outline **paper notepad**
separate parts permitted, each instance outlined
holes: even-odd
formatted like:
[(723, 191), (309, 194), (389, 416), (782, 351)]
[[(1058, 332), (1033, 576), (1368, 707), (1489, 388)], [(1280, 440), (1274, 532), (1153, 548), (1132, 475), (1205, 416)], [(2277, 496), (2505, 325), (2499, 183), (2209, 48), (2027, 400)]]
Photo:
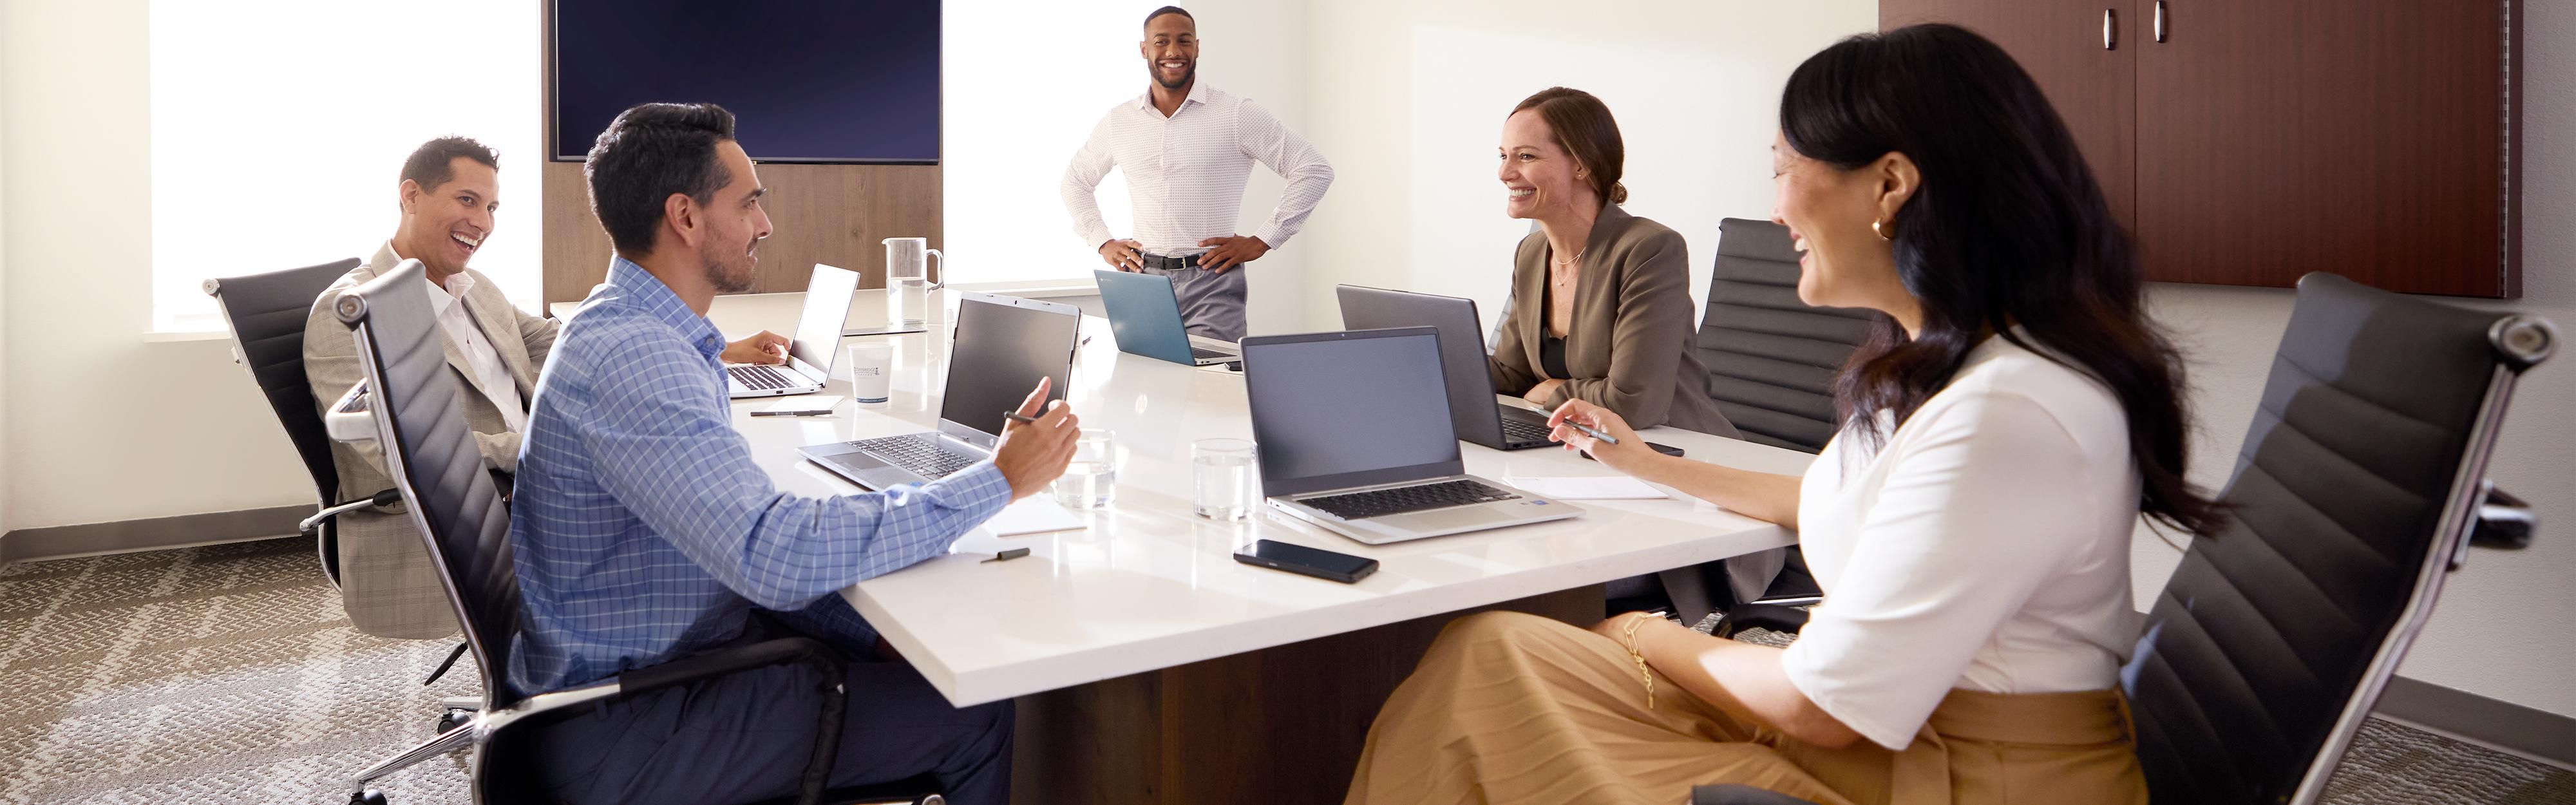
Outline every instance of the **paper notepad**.
[(1625, 476), (1579, 476), (1575, 477), (1507, 477), (1502, 479), (1505, 483), (1540, 496), (1564, 500), (1661, 499), (1670, 498), (1667, 494), (1639, 480)]
[(1084, 529), (1089, 523), (1059, 505), (1047, 495), (1039, 494), (1012, 503), (983, 525), (997, 536), (1007, 536)]

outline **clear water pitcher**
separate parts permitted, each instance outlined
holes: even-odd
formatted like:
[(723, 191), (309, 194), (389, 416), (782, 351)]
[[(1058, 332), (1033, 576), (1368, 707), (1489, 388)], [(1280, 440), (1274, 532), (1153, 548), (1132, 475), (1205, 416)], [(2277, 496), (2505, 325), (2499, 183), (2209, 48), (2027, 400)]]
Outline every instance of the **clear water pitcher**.
[[(927, 322), (928, 292), (945, 285), (944, 257), (939, 250), (928, 248), (926, 237), (895, 237), (882, 240), (886, 250), (886, 285), (888, 292), (888, 323), (906, 326), (923, 326)], [(927, 278), (928, 258), (940, 258), (941, 282), (933, 284)]]

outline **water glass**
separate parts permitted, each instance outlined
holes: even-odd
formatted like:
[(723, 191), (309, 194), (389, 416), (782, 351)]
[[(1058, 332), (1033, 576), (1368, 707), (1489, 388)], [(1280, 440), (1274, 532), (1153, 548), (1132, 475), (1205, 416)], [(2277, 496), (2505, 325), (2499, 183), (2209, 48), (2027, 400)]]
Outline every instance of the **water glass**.
[(869, 342), (852, 344), (845, 349), (851, 381), (851, 394), (858, 407), (873, 408), (885, 407), (889, 403), (892, 349), (889, 344)]
[(1087, 509), (1105, 506), (1112, 500), (1116, 477), (1113, 433), (1106, 429), (1084, 429), (1077, 439), (1074, 454), (1065, 472), (1052, 486), (1058, 504), (1070, 509)]
[(1242, 520), (1250, 514), (1255, 496), (1255, 443), (1241, 439), (1219, 438), (1198, 440), (1192, 446), (1194, 484), (1193, 511), (1199, 516), (1224, 521)]

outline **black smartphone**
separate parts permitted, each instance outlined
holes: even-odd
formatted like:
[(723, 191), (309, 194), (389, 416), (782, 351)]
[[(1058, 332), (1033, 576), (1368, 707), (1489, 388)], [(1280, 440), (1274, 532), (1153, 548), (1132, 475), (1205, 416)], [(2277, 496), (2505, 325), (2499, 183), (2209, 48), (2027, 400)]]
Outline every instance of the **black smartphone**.
[(1248, 549), (1235, 553), (1234, 558), (1238, 562), (1347, 583), (1354, 583), (1376, 572), (1378, 560), (1268, 540), (1257, 540)]

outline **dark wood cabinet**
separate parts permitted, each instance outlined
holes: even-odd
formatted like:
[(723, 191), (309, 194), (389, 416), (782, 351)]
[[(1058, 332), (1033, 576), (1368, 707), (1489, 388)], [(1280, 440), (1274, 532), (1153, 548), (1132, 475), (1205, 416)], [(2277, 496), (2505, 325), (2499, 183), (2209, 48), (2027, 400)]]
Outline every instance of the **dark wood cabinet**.
[[(1881, 28), (1939, 19), (1978, 29), (2021, 61), (2065, 117), (2137, 243), (2150, 280), (2286, 287), (2308, 271), (2329, 271), (2393, 291), (2506, 298), (2519, 296), (2518, 199), (2513, 165), (2515, 74), (2510, 69), (2519, 9), (2514, 0), (1881, 0)], [(2111, 14), (2117, 37), (2105, 51), (2101, 26)]]

